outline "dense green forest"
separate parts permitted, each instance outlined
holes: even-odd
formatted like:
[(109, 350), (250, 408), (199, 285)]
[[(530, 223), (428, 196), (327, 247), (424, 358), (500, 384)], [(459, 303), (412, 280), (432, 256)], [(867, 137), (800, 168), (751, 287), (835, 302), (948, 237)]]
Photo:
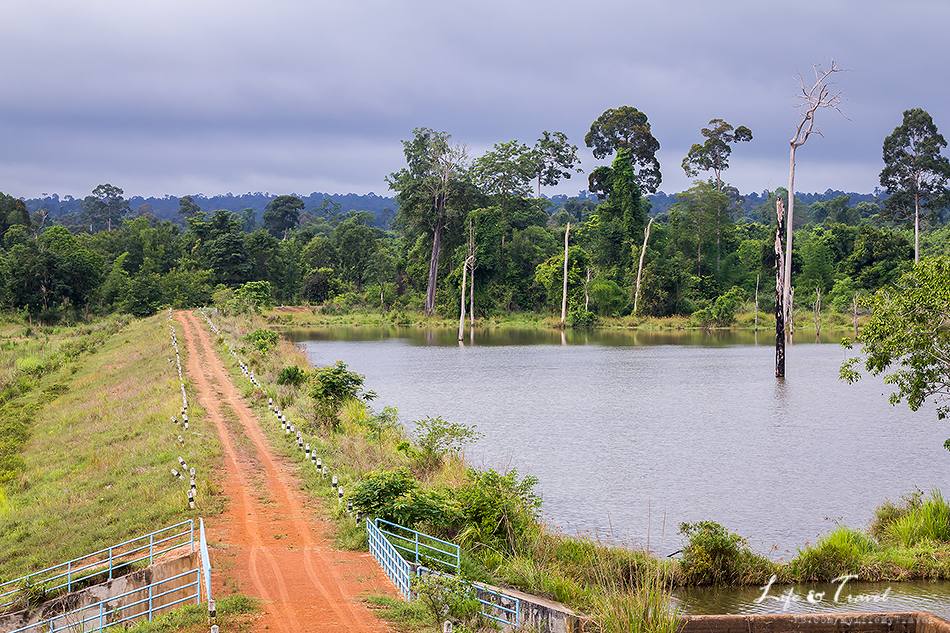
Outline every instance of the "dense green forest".
[[(775, 200), (788, 194), (781, 188), (745, 196), (728, 184), (729, 160), (741, 160), (742, 143), (752, 138), (753, 131), (715, 118), (699, 132), (681, 167), (695, 184), (673, 197), (657, 193), (661, 181), (656, 142), (646, 115), (630, 105), (607, 110), (593, 122), (584, 142), (604, 164), (587, 173), (588, 190), (578, 197), (544, 197), (544, 189), (579, 174), (577, 149), (562, 132), (543, 132), (533, 146), (506, 140), (474, 159), (446, 133), (420, 127), (404, 143), (405, 165), (385, 179), (395, 194), (395, 215), (379, 195), (377, 209), (351, 210), (330, 196), (267, 196), (263, 214), (253, 208), (205, 210), (210, 198), (177, 197), (177, 218), (164, 220), (111, 184), (99, 185), (86, 197), (52, 209), (29, 209), (25, 201), (0, 193), (0, 303), (44, 320), (117, 310), (145, 316), (165, 306), (191, 307), (234, 296), (234, 290), (251, 281), (281, 304), (319, 303), (331, 310), (369, 309), (451, 314), (458, 311), (463, 263), (468, 261), (476, 317), (515, 311), (560, 312), (565, 229), (569, 224), (568, 305), (575, 325), (633, 312), (645, 316), (693, 315), (703, 325), (729, 325), (737, 307), (758, 294), (762, 310), (768, 310), (774, 295)], [(820, 292), (826, 309), (849, 311), (855, 296), (893, 282), (914, 262), (913, 209), (921, 218), (920, 256), (950, 254), (946, 143), (925, 111), (911, 109), (884, 144), (881, 190), (869, 195), (795, 196), (794, 302), (810, 309)]]

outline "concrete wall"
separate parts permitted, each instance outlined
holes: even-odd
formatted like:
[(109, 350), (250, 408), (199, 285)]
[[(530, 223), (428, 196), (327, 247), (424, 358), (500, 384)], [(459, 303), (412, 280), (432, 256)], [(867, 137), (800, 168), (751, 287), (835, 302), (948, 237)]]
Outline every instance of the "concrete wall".
[[(520, 606), (521, 628), (532, 633), (581, 633), (584, 629), (585, 617), (575, 612), (564, 604), (508, 588), (501, 588), (485, 585), (491, 589), (520, 600)], [(918, 633), (939, 633), (927, 631)], [(510, 626), (506, 629), (513, 630)]]
[(927, 612), (839, 612), (837, 613), (733, 615), (702, 615), (684, 616), (681, 633), (912, 633), (950, 633), (950, 623)]
[[(81, 618), (77, 615), (68, 620), (62, 615), (131, 591), (199, 567), (198, 553), (186, 552), (160, 561), (147, 568), (127, 574), (118, 578), (58, 597), (30, 609), (0, 616), (0, 633), (7, 633), (32, 623), (56, 617), (55, 626), (57, 631), (67, 631), (69, 626)], [(194, 588), (176, 589), (195, 580), (195, 575), (190, 574), (161, 586), (160, 592), (169, 594), (153, 599), (153, 609), (183, 598), (193, 592)], [(147, 596), (147, 592), (142, 591), (122, 599), (108, 602), (107, 609), (127, 605)], [(148, 605), (143, 603), (120, 613), (119, 617), (147, 613)], [(90, 606), (82, 611), (82, 617), (98, 618), (99, 608)], [(86, 630), (93, 628), (87, 623)]]

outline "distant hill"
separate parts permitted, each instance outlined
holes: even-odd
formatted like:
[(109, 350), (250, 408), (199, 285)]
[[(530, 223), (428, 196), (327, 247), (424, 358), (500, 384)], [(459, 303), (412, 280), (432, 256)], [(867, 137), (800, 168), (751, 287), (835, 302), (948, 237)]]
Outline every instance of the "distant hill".
[[(307, 211), (313, 211), (330, 204), (338, 206), (340, 212), (365, 211), (372, 213), (375, 219), (374, 224), (382, 228), (390, 228), (398, 206), (394, 197), (374, 194), (334, 194), (315, 192), (302, 197)], [(237, 212), (252, 208), (259, 222), (266, 205), (279, 194), (257, 192), (236, 195), (231, 193), (211, 196), (196, 194), (191, 197), (205, 211), (224, 209)], [(129, 200), (133, 213), (149, 213), (161, 219), (179, 221), (179, 197), (170, 195), (161, 197), (132, 196)], [(25, 199), (26, 204), (30, 212), (45, 208), (53, 219), (80, 212), (81, 198), (54, 194), (46, 197)], [(877, 190), (871, 193), (847, 192), (829, 189), (820, 193), (799, 193), (796, 198), (809, 205), (816, 202), (830, 200), (839, 196), (848, 195), (851, 206), (863, 201), (871, 202), (879, 201), (882, 194)], [(661, 192), (647, 196), (651, 203), (651, 214), (659, 214), (668, 210), (676, 202), (676, 194)], [(743, 207), (747, 214), (768, 200), (769, 192), (751, 192), (743, 196)], [(575, 196), (560, 194), (548, 197), (550, 211), (560, 208), (569, 198), (576, 198), (596, 200), (595, 196), (586, 191), (581, 191)]]

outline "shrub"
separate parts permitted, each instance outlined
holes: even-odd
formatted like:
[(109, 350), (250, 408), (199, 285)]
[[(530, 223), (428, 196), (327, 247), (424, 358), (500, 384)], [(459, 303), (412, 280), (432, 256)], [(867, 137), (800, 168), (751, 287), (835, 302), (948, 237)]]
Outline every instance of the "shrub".
[(368, 431), (368, 436), (373, 439), (378, 443), (382, 441), (382, 436), (389, 431), (399, 428), (398, 413), (396, 407), (387, 406), (380, 412), (369, 416), (365, 423)]
[(344, 402), (351, 399), (357, 399), (370, 400), (376, 396), (373, 392), (363, 392), (365, 378), (360, 374), (350, 371), (344, 362), (339, 361), (334, 365), (320, 368), (314, 371), (311, 395), (315, 402), (315, 413), (319, 421), (328, 426), (335, 427), (337, 423), (337, 416)]
[(519, 546), (536, 536), (538, 528), (537, 519), (542, 500), (533, 492), (538, 480), (531, 475), (520, 479), (516, 470), (501, 474), (494, 470), (481, 472), (470, 469), (467, 482), (454, 492), (459, 504), (462, 522), (454, 527), (457, 531), (456, 536), (461, 544), (476, 547), (484, 547), (514, 553), (519, 550)]
[(743, 537), (729, 531), (719, 523), (712, 521), (702, 521), (695, 523), (682, 523), (679, 532), (689, 540), (683, 550), (679, 568), (684, 584), (702, 585), (745, 584), (764, 582), (771, 576), (773, 565), (768, 559), (756, 554), (751, 550)]
[(732, 288), (701, 309), (692, 314), (693, 320), (703, 327), (728, 327), (735, 323), (737, 314), (745, 298), (745, 291), (734, 285)]
[(279, 342), (279, 335), (275, 332), (264, 329), (258, 329), (245, 336), (245, 340), (251, 343), (256, 349), (262, 353), (266, 353)]
[(233, 307), (237, 312), (256, 311), (273, 305), (273, 289), (270, 281), (251, 281), (243, 284), (234, 291)]
[(594, 326), (597, 321), (597, 315), (594, 313), (579, 307), (571, 310), (568, 316), (568, 321), (571, 327), (576, 328), (589, 328)]
[(458, 577), (436, 574), (424, 574), (413, 579), (413, 590), (434, 621), (440, 624), (446, 620), (452, 622), (455, 631), (460, 633), (477, 632), (490, 627), (487, 620), (481, 613), (482, 607), (472, 584)]
[(278, 374), (276, 381), (278, 385), (288, 385), (298, 387), (307, 381), (307, 372), (303, 369), (295, 365), (283, 367)]
[(418, 466), (425, 471), (432, 470), (440, 465), (445, 455), (451, 453), (459, 454), (464, 447), (478, 440), (482, 436), (477, 431), (475, 426), (470, 426), (460, 423), (450, 422), (440, 417), (428, 417), (415, 422), (416, 427), (414, 436), (418, 450), (415, 456)]
[(898, 519), (915, 509), (920, 507), (923, 502), (924, 493), (919, 489), (902, 496), (900, 502), (895, 503), (888, 500), (875, 509), (875, 516), (870, 526), (869, 531), (871, 535), (880, 540), (884, 538), (888, 527)]
[(843, 575), (859, 572), (865, 557), (878, 549), (877, 543), (867, 534), (844, 526), (840, 526), (828, 534), (820, 538), (814, 546), (803, 548), (790, 563), (790, 572), (797, 581), (830, 581)]
[(355, 510), (370, 517), (375, 517), (410, 527), (423, 523), (438, 524), (456, 520), (449, 502), (439, 491), (422, 489), (417, 481), (408, 470), (404, 469), (372, 471), (359, 481), (349, 496)]
[(615, 281), (601, 278), (597, 278), (591, 282), (588, 289), (591, 303), (599, 315), (614, 316), (623, 308), (626, 301), (626, 295), (622, 289)]

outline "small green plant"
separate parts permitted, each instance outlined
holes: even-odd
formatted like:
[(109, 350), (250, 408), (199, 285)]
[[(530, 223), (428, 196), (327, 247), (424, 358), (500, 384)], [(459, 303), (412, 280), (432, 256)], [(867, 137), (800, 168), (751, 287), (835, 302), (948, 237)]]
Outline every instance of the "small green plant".
[(413, 579), (413, 589), (416, 593), (420, 602), (435, 622), (440, 624), (445, 621), (451, 621), (455, 631), (470, 633), (492, 629), (488, 623), (489, 621), (481, 614), (482, 606), (471, 583), (459, 577), (436, 574), (424, 574)]
[(571, 327), (579, 329), (586, 328), (592, 328), (597, 322), (597, 314), (579, 307), (571, 310), (568, 316), (568, 321)]
[(365, 422), (368, 431), (368, 436), (377, 443), (381, 442), (384, 435), (389, 432), (399, 428), (398, 413), (396, 407), (386, 406), (381, 412), (370, 415)]
[(298, 387), (307, 382), (307, 371), (296, 365), (290, 365), (282, 368), (278, 374), (276, 381), (278, 385), (286, 385)]
[(477, 441), (481, 436), (474, 425), (470, 426), (460, 423), (448, 421), (441, 417), (428, 417), (415, 422), (416, 426), (414, 436), (417, 451), (415, 456), (417, 465), (424, 472), (432, 471), (440, 465), (447, 454), (460, 454), (464, 447)]
[(258, 329), (245, 336), (245, 340), (249, 342), (259, 351), (264, 355), (272, 348), (278, 344), (279, 340), (279, 335), (274, 331), (263, 329)]

